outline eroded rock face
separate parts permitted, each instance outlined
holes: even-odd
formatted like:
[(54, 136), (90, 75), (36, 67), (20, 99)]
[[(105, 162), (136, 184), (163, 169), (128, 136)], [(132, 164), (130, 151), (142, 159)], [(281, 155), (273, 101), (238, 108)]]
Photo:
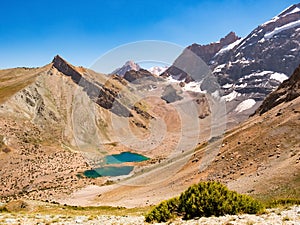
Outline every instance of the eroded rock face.
[[(223, 47), (228, 45), (238, 40), (240, 38), (233, 32), (228, 33), (224, 38), (220, 39), (220, 41), (206, 45), (200, 45), (195, 43), (187, 47), (187, 49), (191, 51), (201, 58), (207, 65), (219, 50), (220, 51)], [(194, 80), (193, 79), (189, 73), (189, 75), (185, 72), (175, 66), (171, 66), (160, 76), (166, 77), (171, 76), (179, 80), (183, 80), (187, 83), (188, 83)]]
[(143, 80), (147, 79), (155, 81), (155, 77), (148, 71), (143, 69), (141, 69), (137, 71), (135, 70), (131, 70), (126, 72), (124, 76), (124, 79), (130, 82), (139, 82), (139, 80)]
[(168, 103), (170, 103), (178, 101), (184, 98), (177, 92), (179, 91), (175, 89), (172, 85), (169, 85), (165, 87), (163, 92), (161, 98), (167, 102)]
[[(263, 71), (272, 71), (285, 74), (289, 76), (298, 65), (300, 58), (300, 45), (299, 41), (300, 37), (300, 33), (298, 29), (300, 26), (300, 12), (297, 12), (289, 14), (290, 10), (287, 10), (271, 20), (259, 26), (255, 29), (237, 45), (228, 51), (216, 55), (211, 59), (210, 64), (221, 85), (228, 83), (236, 83), (241, 78), (254, 72)], [(267, 77), (267, 80), (261, 81), (264, 83), (271, 78)], [(214, 69), (223, 64), (222, 68)], [(294, 5), (292, 8), (296, 7), (298, 5)]]
[[(83, 88), (83, 89), (92, 100), (100, 106), (113, 112), (118, 115), (127, 117), (131, 115), (129, 110), (125, 107), (118, 101), (117, 96), (120, 90), (119, 90), (113, 86), (109, 88), (105, 86), (106, 84), (102, 85), (98, 83), (97, 84), (93, 82), (88, 80), (70, 64), (63, 59), (57, 55), (52, 62), (54, 67), (59, 71), (65, 75), (71, 77), (74, 82)], [(113, 75), (110, 79), (115, 81), (121, 82), (121, 78), (117, 76)], [(107, 83), (110, 83), (109, 78)]]
[(288, 102), (300, 96), (300, 65), (299, 65), (290, 78), (282, 83), (278, 88), (278, 89), (268, 95), (262, 104), (258, 109), (256, 113), (261, 115), (269, 110), (283, 102)]
[[(203, 46), (196, 44), (186, 47), (202, 59), (209, 67), (212, 72), (207, 74), (216, 78), (219, 85), (219, 95), (226, 101), (227, 111), (234, 117), (241, 117), (246, 118), (256, 110), (268, 94), (275, 90), (278, 86), (292, 74), (295, 68), (299, 65), (300, 59), (300, 4), (292, 5), (286, 10), (270, 20), (254, 29), (249, 35), (240, 39), (232, 32), (218, 42)], [(190, 76), (180, 69), (172, 66), (162, 75), (165, 77), (172, 76), (172, 78), (188, 83), (192, 80)], [(244, 101), (249, 99), (256, 104), (246, 105)], [(237, 109), (240, 104), (247, 106), (241, 111)], [(193, 62), (185, 64), (187, 68), (193, 68)], [(201, 85), (201, 90), (206, 90), (205, 85)], [(175, 62), (181, 59), (179, 56)]]
[(199, 45), (195, 43), (188, 47), (188, 49), (189, 49), (197, 55), (205, 62), (208, 64), (209, 64), (211, 60), (215, 55), (218, 52), (225, 46), (226, 46), (240, 39), (234, 32), (230, 32), (230, 33), (225, 36), (225, 37), (220, 39), (220, 41), (206, 45)]

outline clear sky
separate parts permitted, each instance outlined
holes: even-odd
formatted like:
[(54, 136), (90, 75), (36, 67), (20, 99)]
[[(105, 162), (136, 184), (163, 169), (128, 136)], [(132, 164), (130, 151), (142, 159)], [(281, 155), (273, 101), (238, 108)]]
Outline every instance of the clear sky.
[(278, 14), (290, 5), (297, 3), (299, 1), (287, 0), (184, 0), (180, 1), (172, 0), (77, 0), (67, 1), (47, 0), (9, 0), (1, 1), (0, 10), (0, 68), (23, 66), (35, 67), (44, 65), (50, 62), (55, 55), (59, 54), (73, 64), (89, 67), (96, 59), (107, 51), (120, 45), (130, 42), (145, 40), (160, 40), (172, 42), (185, 47), (193, 43), (205, 44), (217, 41), (232, 30), (242, 37), (246, 35), (259, 25)]

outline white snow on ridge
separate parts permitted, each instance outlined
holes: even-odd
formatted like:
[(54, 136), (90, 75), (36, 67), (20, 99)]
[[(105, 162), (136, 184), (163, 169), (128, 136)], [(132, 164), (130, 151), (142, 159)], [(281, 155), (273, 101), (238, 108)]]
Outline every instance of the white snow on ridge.
[(240, 43), (242, 43), (240, 42), (244, 39), (242, 38), (239, 39), (232, 43), (223, 47), (220, 51), (219, 49), (219, 53), (218, 51), (215, 56), (220, 55), (218, 54), (222, 54), (232, 49)]
[(270, 23), (277, 21), (280, 17), (276, 16), (274, 17), (270, 20), (262, 24), (262, 26), (265, 26), (269, 24)]
[(175, 78), (171, 76), (169, 76), (166, 78), (166, 82), (167, 81), (171, 83), (179, 83), (182, 81), (180, 81)]
[(242, 78), (239, 79), (240, 82), (245, 79), (248, 79), (254, 76), (264, 76), (268, 74), (275, 73), (272, 71), (263, 71), (261, 72), (255, 72), (251, 74), (247, 75), (246, 75)]
[(227, 89), (232, 87), (234, 85), (232, 84), (227, 83), (221, 87)]
[[(280, 15), (280, 17), (278, 16), (273, 17), (272, 19), (268, 21), (261, 25), (264, 26), (265, 26), (269, 24), (270, 23), (277, 21), (277, 20), (290, 14), (296, 13), (300, 11), (300, 8), (296, 7), (291, 11), (285, 14), (283, 14), (284, 12), (289, 10), (289, 9), (294, 6), (291, 6), (287, 8), (277, 15)], [(281, 15), (282, 14), (284, 15)]]
[(280, 27), (276, 27), (273, 31), (269, 32), (264, 35), (264, 38), (269, 39), (273, 37), (275, 35), (285, 30), (293, 28), (297, 26), (300, 26), (300, 20), (296, 21), (295, 21), (287, 24)]
[(189, 91), (202, 93), (200, 86), (202, 82), (190, 82), (186, 84), (185, 85), (182, 89), (184, 91)]
[(218, 66), (213, 70), (213, 73), (221, 72), (222, 68), (223, 68), (227, 65), (226, 64), (222, 64)]
[[(248, 60), (244, 57), (241, 59), (239, 59), (233, 62), (234, 64), (237, 63), (245, 64), (249, 64), (252, 62)], [(244, 46), (243, 48), (245, 48)]]
[(282, 73), (273, 72), (275, 73), (271, 74), (270, 79), (272, 79), (276, 80), (280, 82), (284, 82), (283, 81), (288, 79), (288, 76)]
[[(260, 72), (255, 72), (251, 74), (245, 76), (239, 79), (240, 82), (243, 82), (244, 79), (248, 79), (254, 76), (261, 76), (270, 75), (270, 79), (272, 79), (276, 80), (280, 82), (282, 82), (287, 79), (288, 79), (288, 76), (285, 74), (272, 71), (264, 71)], [(260, 79), (255, 79), (256, 83), (257, 82), (263, 81)]]
[[(290, 14), (292, 14), (300, 11), (300, 9), (299, 8), (294, 6), (295, 5), (293, 5), (289, 7), (284, 10), (279, 14), (277, 14), (281, 16), (279, 17), (284, 17)], [(284, 14), (283, 13), (290, 10), (291, 8), (295, 7), (293, 10)], [(284, 15), (281, 15), (282, 14)]]
[(166, 66), (162, 67), (158, 66), (156, 66), (149, 68), (148, 71), (153, 74), (158, 76), (164, 72), (164, 71), (168, 69), (168, 67)]
[(247, 110), (253, 107), (256, 103), (257, 102), (253, 99), (249, 99), (245, 100), (238, 105), (235, 110), (235, 111), (239, 113), (243, 111)]
[(229, 94), (221, 97), (221, 99), (227, 102), (229, 102), (233, 100), (237, 97), (241, 95), (241, 94), (235, 91), (234, 91)]
[(284, 15), (288, 15), (294, 13), (299, 12), (300, 10), (298, 7), (295, 7), (292, 11)]
[[(194, 82), (185, 83), (185, 86), (183, 87), (182, 88), (183, 91), (188, 91), (200, 93), (206, 93), (206, 91), (202, 91), (200, 87), (202, 82), (203, 81), (198, 82), (192, 81)], [(173, 77), (170, 76), (166, 78), (166, 82), (167, 81), (170, 83), (175, 83), (179, 85), (180, 82), (184, 82), (173, 78)]]

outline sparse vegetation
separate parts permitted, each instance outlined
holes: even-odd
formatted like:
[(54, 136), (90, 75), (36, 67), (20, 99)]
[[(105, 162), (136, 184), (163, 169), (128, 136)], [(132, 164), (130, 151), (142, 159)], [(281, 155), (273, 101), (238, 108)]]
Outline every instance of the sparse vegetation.
[(266, 203), (266, 206), (269, 208), (273, 208), (283, 206), (285, 207), (295, 205), (300, 205), (300, 199), (295, 199), (288, 198), (284, 199), (280, 199), (274, 200), (268, 203)]
[(12, 201), (6, 204), (4, 208), (5, 208), (6, 211), (11, 212), (27, 211), (29, 207), (29, 205), (25, 202), (21, 200), (14, 200), (16, 201)]
[(234, 191), (230, 191), (226, 186), (218, 182), (203, 182), (192, 186), (182, 193), (179, 198), (174, 198), (162, 202), (148, 213), (145, 217), (146, 222), (165, 222), (174, 217), (179, 216), (183, 216), (184, 219), (190, 219), (197, 217), (221, 216), (226, 214), (235, 215), (233, 214), (245, 213), (254, 214), (263, 211), (263, 206), (261, 203), (249, 196), (240, 194)]

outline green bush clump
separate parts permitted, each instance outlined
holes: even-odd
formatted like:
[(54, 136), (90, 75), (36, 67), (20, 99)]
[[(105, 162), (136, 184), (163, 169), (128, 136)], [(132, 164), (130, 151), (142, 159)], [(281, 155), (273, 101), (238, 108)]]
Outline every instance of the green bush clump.
[(176, 212), (178, 211), (179, 199), (180, 198), (176, 197), (171, 199), (163, 201), (150, 212), (145, 216), (145, 221), (148, 222), (155, 222), (153, 221), (161, 222), (165, 222), (176, 216)]
[(262, 204), (249, 196), (240, 194), (234, 191), (230, 191), (226, 186), (218, 182), (201, 182), (201, 183), (193, 185), (181, 194), (179, 198), (175, 198), (162, 202), (148, 213), (145, 218), (147, 222), (165, 222), (174, 217), (182, 215), (184, 219), (191, 219), (195, 217), (199, 217), (220, 216), (228, 214), (232, 215), (240, 213), (245, 213), (254, 214), (263, 210)]

